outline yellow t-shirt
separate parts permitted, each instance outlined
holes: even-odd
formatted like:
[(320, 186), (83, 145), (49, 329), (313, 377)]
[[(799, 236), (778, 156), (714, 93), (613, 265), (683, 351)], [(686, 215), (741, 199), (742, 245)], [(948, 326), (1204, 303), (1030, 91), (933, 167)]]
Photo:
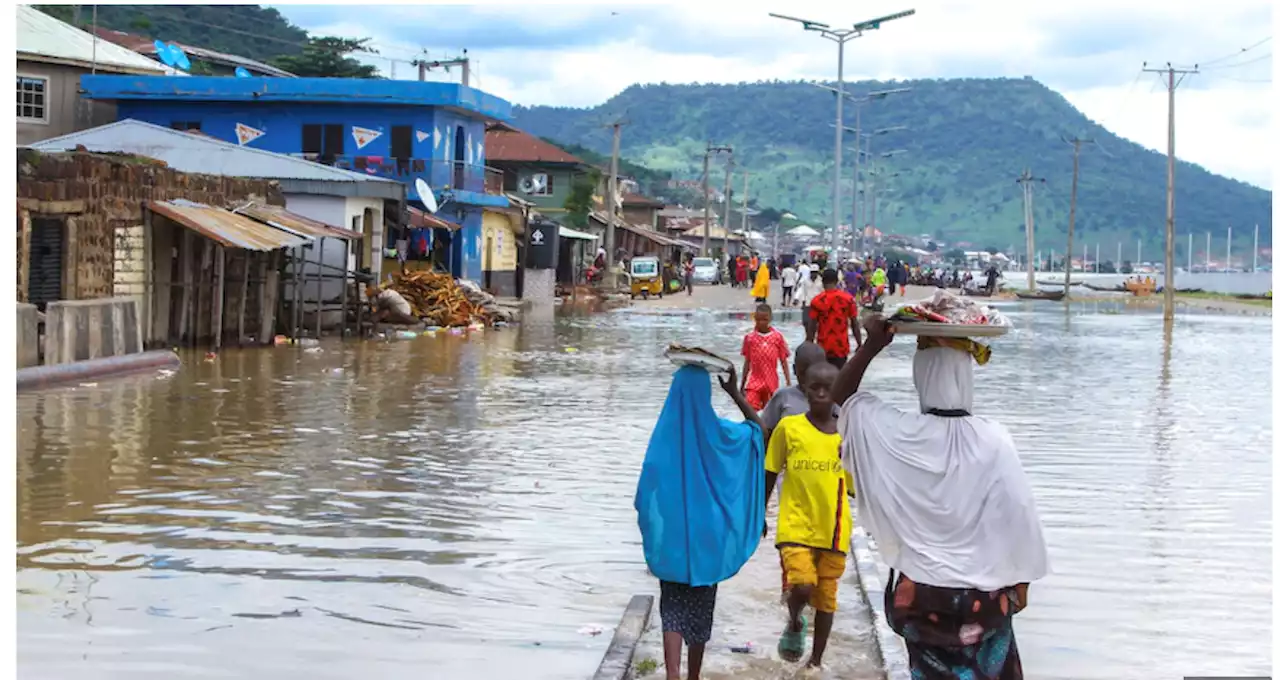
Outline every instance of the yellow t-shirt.
[(777, 545), (792, 544), (845, 553), (849, 550), (852, 522), (849, 500), (853, 487), (853, 476), (843, 468), (840, 452), (841, 437), (837, 434), (826, 434), (815, 428), (804, 413), (781, 419), (771, 435), (764, 466), (768, 472), (779, 473), (785, 471), (780, 491), (776, 538)]

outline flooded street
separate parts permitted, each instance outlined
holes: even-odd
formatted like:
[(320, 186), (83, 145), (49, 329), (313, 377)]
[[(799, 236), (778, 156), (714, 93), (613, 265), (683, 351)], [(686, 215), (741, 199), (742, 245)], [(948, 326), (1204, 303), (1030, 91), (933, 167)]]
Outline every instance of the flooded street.
[[(192, 677), (353, 678), (583, 678), (591, 675), (631, 594), (658, 592), (645, 569), (632, 501), (641, 460), (674, 369), (660, 354), (670, 340), (702, 345), (737, 358), (746, 315), (695, 309), (663, 314), (641, 303), (620, 312), (538, 321), (467, 338), (444, 336), (395, 342), (325, 343), (319, 353), (287, 348), (228, 351), (209, 364), (194, 357), (173, 377), (132, 377), (18, 397), (18, 665), (23, 678)], [(1120, 314), (1106, 304), (1002, 304), (1017, 327), (978, 374), (976, 411), (999, 418), (1013, 431), (1037, 495), (1055, 573), (1035, 587), (1017, 626), (1027, 677), (1067, 680), (1265, 674), (1271, 663), (1271, 319), (1185, 314), (1166, 338), (1159, 313)], [(759, 657), (715, 653), (707, 659), (711, 677), (786, 677), (772, 650), (781, 620), (776, 552), (764, 544), (741, 575), (723, 586), (712, 649), (754, 641)], [(828, 658), (830, 677), (872, 677), (868, 630), (849, 566)], [(899, 340), (875, 363), (864, 387), (911, 407), (911, 342)], [(775, 317), (793, 347), (803, 338), (796, 315)], [(738, 418), (724, 395), (716, 396), (719, 412)], [(650, 638), (637, 656), (661, 659)]]

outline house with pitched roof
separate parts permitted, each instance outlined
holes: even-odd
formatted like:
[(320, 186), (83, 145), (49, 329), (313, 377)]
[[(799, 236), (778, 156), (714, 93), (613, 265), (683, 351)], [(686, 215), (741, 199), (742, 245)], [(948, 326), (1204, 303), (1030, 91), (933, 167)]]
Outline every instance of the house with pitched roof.
[(505, 192), (516, 194), (535, 205), (539, 212), (553, 219), (567, 212), (564, 205), (571, 192), (574, 182), (592, 171), (592, 166), (581, 159), (535, 136), (503, 123), (492, 123), (485, 131), (486, 161), (489, 166), (502, 172), (502, 187)]
[(152, 59), (92, 35), (29, 6), (19, 4), (16, 8), (17, 64), (17, 144), (23, 145), (112, 122), (116, 117), (116, 107), (111, 103), (82, 99), (80, 92), (80, 77), (91, 73), (122, 74), (133, 76), (162, 76), (176, 71)]

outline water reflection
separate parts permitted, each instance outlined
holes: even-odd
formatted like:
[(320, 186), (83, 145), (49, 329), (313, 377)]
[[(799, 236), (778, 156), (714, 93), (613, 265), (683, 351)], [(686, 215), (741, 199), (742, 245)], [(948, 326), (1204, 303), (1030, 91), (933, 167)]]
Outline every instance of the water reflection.
[[(657, 590), (644, 568), (631, 500), (639, 464), (672, 373), (660, 354), (668, 342), (700, 343), (734, 357), (749, 320), (701, 312), (665, 316), (630, 312), (526, 320), (520, 327), (466, 338), (447, 335), (404, 341), (228, 352), (208, 364), (197, 357), (171, 379), (147, 376), (19, 396), (17, 445), (19, 663), (24, 677), (335, 677), (467, 677), (586, 677), (608, 642), (579, 632), (586, 626), (611, 627), (631, 594)], [(1270, 331), (1267, 319), (1182, 316), (1168, 328), (1153, 314), (1114, 314), (1108, 305), (1001, 304), (1018, 326), (981, 371), (976, 403), (1015, 432), (1044, 520), (1056, 573), (1042, 584), (1018, 631), (1030, 678), (1111, 678), (1259, 672), (1270, 663)], [(767, 545), (724, 596), (722, 642), (772, 646), (777, 610), (776, 560)], [(894, 343), (867, 378), (867, 387), (904, 407), (913, 405), (909, 343)], [(867, 632), (850, 620), (839, 634), (839, 677), (863, 677)], [(770, 677), (778, 668), (763, 657), (735, 658), (715, 668), (725, 677)], [(801, 341), (799, 326), (779, 315), (790, 344)], [(1188, 608), (1215, 625), (1187, 628)], [(727, 399), (716, 396), (721, 413), (733, 413)]]

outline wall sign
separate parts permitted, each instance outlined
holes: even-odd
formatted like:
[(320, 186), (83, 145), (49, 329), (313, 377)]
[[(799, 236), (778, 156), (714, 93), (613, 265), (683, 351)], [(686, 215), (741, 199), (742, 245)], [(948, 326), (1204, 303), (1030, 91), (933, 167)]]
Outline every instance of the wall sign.
[(438, 151), (441, 140), (441, 135), (438, 125), (433, 129), (434, 135), (433, 148)]
[(416, 137), (418, 142), (421, 143), (430, 137), (430, 133), (423, 131), (419, 130), (415, 130)]
[(357, 148), (362, 149), (371, 142), (382, 135), (381, 131), (356, 126), (352, 126), (352, 135), (357, 146)]
[(239, 145), (246, 145), (264, 135), (264, 131), (240, 123), (236, 123), (235, 132)]

